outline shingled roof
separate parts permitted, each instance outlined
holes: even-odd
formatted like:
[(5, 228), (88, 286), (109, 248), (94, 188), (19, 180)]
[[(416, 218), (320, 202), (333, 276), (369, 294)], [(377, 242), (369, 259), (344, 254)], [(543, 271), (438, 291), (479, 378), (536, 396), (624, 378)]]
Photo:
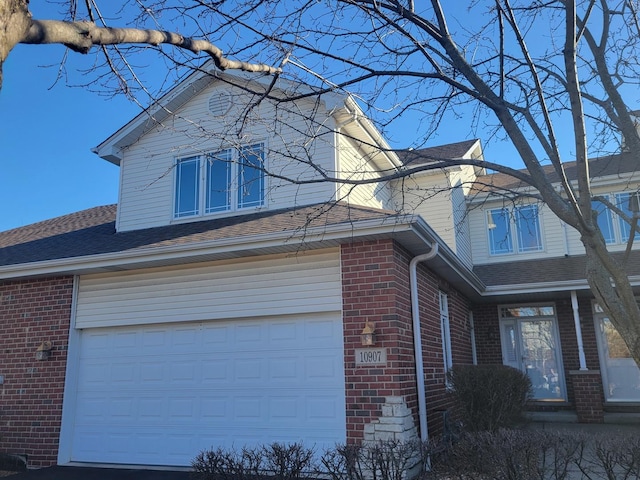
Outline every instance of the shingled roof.
[(235, 238), (242, 238), (273, 233), (291, 232), (292, 237), (299, 233), (303, 235), (307, 229), (345, 224), (366, 220), (378, 220), (382, 222), (395, 222), (399, 216), (393, 212), (363, 207), (355, 207), (339, 203), (316, 205), (208, 220), (116, 233), (115, 226), (116, 205), (97, 207), (0, 233), (0, 267), (5, 266), (102, 254), (171, 246)]
[[(586, 276), (586, 255), (581, 255), (563, 257), (545, 258), (521, 261), (514, 261), (474, 266), (473, 271), (487, 287), (494, 286), (544, 284), (555, 284), (566, 282), (585, 280)], [(624, 265), (629, 276), (640, 276), (640, 251), (631, 251), (627, 260), (623, 261), (624, 253), (613, 253), (613, 257), (622, 265)]]
[[(640, 172), (640, 164), (638, 163), (637, 156), (627, 152), (625, 153), (596, 158), (589, 160), (589, 170), (591, 179), (613, 176), (623, 176), (633, 173)], [(529, 186), (522, 181), (504, 173), (494, 173), (481, 176), (477, 178), (471, 190), (471, 194), (485, 193), (493, 191), (503, 190), (507, 191), (514, 190)], [(577, 167), (576, 162), (568, 162), (564, 164), (565, 174), (570, 181), (575, 181), (577, 178)], [(559, 182), (560, 178), (552, 165), (545, 165), (543, 168), (550, 182), (555, 183)], [(519, 170), (526, 174), (527, 169)]]
[(476, 143), (480, 141), (477, 139), (473, 139), (454, 143), (414, 150), (407, 150), (398, 152), (398, 156), (405, 165), (416, 165), (450, 159), (457, 159), (465, 157)]

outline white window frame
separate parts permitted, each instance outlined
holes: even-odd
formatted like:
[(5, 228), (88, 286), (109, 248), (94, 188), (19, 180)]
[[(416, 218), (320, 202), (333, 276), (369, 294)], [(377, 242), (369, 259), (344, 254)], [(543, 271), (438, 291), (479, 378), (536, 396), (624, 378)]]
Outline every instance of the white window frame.
[(439, 293), (439, 300), (440, 320), (442, 344), (443, 362), (445, 377), (445, 382), (449, 387), (448, 373), (453, 366), (452, 350), (451, 343), (451, 336), (450, 321), (448, 301), (448, 295), (440, 290)]
[[(267, 177), (265, 173), (266, 167), (265, 142), (255, 142), (238, 148), (228, 148), (204, 154), (189, 155), (175, 159), (175, 170), (173, 187), (172, 218), (176, 220), (198, 217), (217, 215), (226, 213), (259, 209), (266, 206), (266, 187)], [(240, 179), (248, 169), (242, 160), (242, 156), (244, 151), (252, 151), (257, 152), (262, 164), (261, 170), (253, 169), (260, 172), (257, 176), (258, 184), (254, 186), (258, 191), (258, 199), (243, 205), (239, 190), (246, 185)], [(184, 162), (197, 162), (197, 175), (194, 200), (195, 208), (188, 210), (179, 209), (180, 193), (180, 176), (183, 171), (180, 166)], [(217, 158), (227, 166), (224, 172), (226, 188), (226, 204), (209, 205), (209, 179), (212, 164)]]
[[(627, 243), (629, 234), (624, 231), (631, 227), (617, 214), (605, 206), (604, 210), (599, 215), (606, 215), (606, 220), (611, 229), (611, 237), (605, 237), (606, 244), (611, 245), (621, 245)], [(606, 198), (614, 205), (627, 211), (627, 206), (628, 198), (623, 199), (623, 197), (627, 197), (635, 193), (635, 191), (619, 191), (601, 195), (600, 196)], [(640, 234), (636, 233), (636, 240), (640, 239)], [(595, 203), (601, 203), (596, 201)]]
[[(487, 236), (488, 251), (490, 256), (495, 256), (532, 253), (544, 251), (544, 239), (540, 208), (537, 204), (533, 203), (514, 207), (506, 207), (490, 208), (485, 210), (485, 217)], [(520, 212), (534, 207), (536, 211), (535, 218), (536, 235), (539, 240), (537, 247), (532, 248), (526, 246), (523, 239), (519, 221), (520, 217)], [(500, 250), (495, 248), (496, 243), (493, 237), (493, 232), (496, 227), (495, 219), (507, 217), (505, 237), (505, 244), (507, 244), (507, 248)]]

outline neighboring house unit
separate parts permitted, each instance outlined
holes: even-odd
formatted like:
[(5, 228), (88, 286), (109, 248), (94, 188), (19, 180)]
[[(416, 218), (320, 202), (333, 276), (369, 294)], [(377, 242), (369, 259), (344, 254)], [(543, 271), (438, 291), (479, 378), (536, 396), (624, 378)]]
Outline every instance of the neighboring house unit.
[[(442, 411), (451, 407), (445, 373), (453, 364), (506, 363), (529, 373), (535, 388), (534, 408), (576, 411), (581, 421), (602, 421), (604, 409), (640, 402), (637, 367), (629, 362), (608, 323), (590, 299), (577, 238), (540, 205), (506, 205), (490, 193), (508, 180), (475, 167), (450, 167), (386, 182), (376, 181), (385, 173), (417, 167), (436, 158), (483, 158), (478, 140), (395, 155), (351, 99), (327, 93), (320, 102), (302, 97), (293, 104), (276, 101), (296, 94), (297, 84), (279, 84), (268, 101), (246, 94), (244, 76), (198, 73), (190, 76), (163, 99), (163, 107), (138, 116), (96, 148), (97, 155), (121, 167), (119, 205), (100, 207), (0, 233), (0, 393), (0, 451), (28, 455), (30, 467), (76, 462), (184, 466), (204, 447), (300, 441), (319, 449), (339, 443), (369, 440), (424, 438), (442, 431)], [(596, 161), (614, 170), (603, 172), (602, 190), (621, 202), (633, 188), (633, 170), (621, 157)], [(624, 250), (625, 231), (606, 213), (612, 243)], [(640, 272), (635, 251), (628, 266), (631, 276)], [(374, 328), (373, 344), (365, 342), (362, 330)]]

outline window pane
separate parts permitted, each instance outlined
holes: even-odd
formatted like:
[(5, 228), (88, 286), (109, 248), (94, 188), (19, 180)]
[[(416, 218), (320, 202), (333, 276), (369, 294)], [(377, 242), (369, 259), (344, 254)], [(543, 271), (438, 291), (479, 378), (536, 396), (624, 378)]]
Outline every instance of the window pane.
[(207, 156), (206, 183), (206, 213), (225, 211), (229, 210), (231, 207), (230, 185), (231, 187), (231, 150), (225, 150), (225, 151)]
[(448, 305), (448, 299), (447, 294), (439, 291), (439, 300), (441, 323), (441, 331), (443, 355), (443, 360), (445, 373), (451, 369), (453, 365), (452, 364), (451, 338)]
[[(632, 217), (633, 213), (629, 207), (629, 201), (630, 193), (620, 193), (616, 195), (616, 203), (619, 209), (623, 211), (628, 217)], [(618, 216), (620, 230), (621, 232), (621, 240), (624, 242), (628, 241), (630, 229), (630, 225), (620, 217)], [(640, 238), (640, 236), (636, 232), (634, 239)]]
[(489, 243), (490, 251), (491, 255), (509, 253), (513, 252), (513, 248), (510, 228), (509, 209), (494, 209), (487, 212), (487, 225), (489, 237)]
[(555, 316), (554, 308), (551, 304), (547, 306), (533, 306), (511, 307), (501, 307), (501, 314), (502, 318), (525, 317)]
[(262, 171), (264, 162), (262, 145), (255, 145), (242, 148), (239, 153), (238, 166), (238, 208), (243, 208), (255, 206), (260, 206), (264, 204), (264, 172)]
[(518, 207), (516, 210), (516, 226), (518, 234), (518, 248), (520, 252), (529, 252), (542, 250), (542, 244), (537, 205), (528, 205), (530, 206)]
[(175, 204), (175, 209), (174, 213), (175, 217), (182, 217), (196, 215), (200, 212), (198, 211), (199, 195), (199, 177), (200, 161), (198, 156), (178, 160), (176, 166), (176, 181)]
[(615, 243), (615, 235), (613, 225), (613, 221), (611, 212), (603, 203), (596, 201), (592, 201), (592, 207), (595, 212), (597, 212), (597, 223), (600, 229), (607, 244)]

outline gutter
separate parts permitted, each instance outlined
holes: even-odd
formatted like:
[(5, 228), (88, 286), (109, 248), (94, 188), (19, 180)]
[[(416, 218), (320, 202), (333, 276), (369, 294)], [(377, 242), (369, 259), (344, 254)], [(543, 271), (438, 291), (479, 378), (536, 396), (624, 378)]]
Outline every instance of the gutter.
[(435, 258), (439, 251), (438, 243), (432, 243), (431, 250), (424, 254), (414, 257), (411, 261), (409, 266), (410, 274), (410, 290), (412, 314), (414, 353), (416, 368), (416, 375), (420, 432), (420, 438), (424, 443), (428, 438), (426, 395), (424, 379), (424, 366), (423, 362), (420, 317), (418, 293), (417, 265), (422, 262)]

